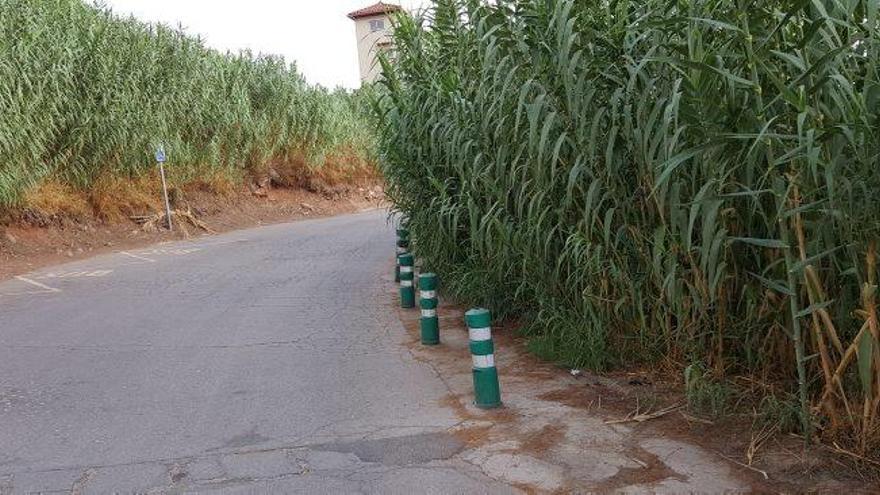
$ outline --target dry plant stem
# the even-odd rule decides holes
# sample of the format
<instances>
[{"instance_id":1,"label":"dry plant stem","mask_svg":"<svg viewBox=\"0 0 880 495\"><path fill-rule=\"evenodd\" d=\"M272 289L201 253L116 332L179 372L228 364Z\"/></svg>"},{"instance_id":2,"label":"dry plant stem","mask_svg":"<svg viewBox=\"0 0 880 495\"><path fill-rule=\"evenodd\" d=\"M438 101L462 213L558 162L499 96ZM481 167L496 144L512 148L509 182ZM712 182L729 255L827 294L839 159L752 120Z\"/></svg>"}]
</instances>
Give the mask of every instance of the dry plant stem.
<instances>
[{"instance_id":1,"label":"dry plant stem","mask_svg":"<svg viewBox=\"0 0 880 495\"><path fill-rule=\"evenodd\" d=\"M767 472L741 462L727 456L719 452L715 451L716 454L725 459L744 468L758 473L763 476L765 480L770 480L769 476Z\"/></svg>"},{"instance_id":2,"label":"dry plant stem","mask_svg":"<svg viewBox=\"0 0 880 495\"><path fill-rule=\"evenodd\" d=\"M760 449L768 439L778 432L778 425L771 427L762 427L761 431L756 434L753 433L748 446L745 457L749 466L753 464L755 457Z\"/></svg>"},{"instance_id":3,"label":"dry plant stem","mask_svg":"<svg viewBox=\"0 0 880 495\"><path fill-rule=\"evenodd\" d=\"M835 382L840 383L840 380L844 372L857 353L859 340L861 339L865 332L869 331L869 322L865 321L855 337L844 353L840 362L834 372L833 379ZM831 393L830 389L823 392L822 401L826 400Z\"/></svg>"},{"instance_id":4,"label":"dry plant stem","mask_svg":"<svg viewBox=\"0 0 880 495\"><path fill-rule=\"evenodd\" d=\"M866 452L868 444L868 438L872 433L875 427L876 411L874 396L880 396L880 331L877 324L876 301L876 243L872 242L869 247L866 257L868 279L863 290L863 308L867 316L867 323L870 330L870 337L872 341L870 361L872 369L871 380L866 387L863 410L863 420L861 434L861 441L862 453Z\"/></svg>"},{"instance_id":5,"label":"dry plant stem","mask_svg":"<svg viewBox=\"0 0 880 495\"><path fill-rule=\"evenodd\" d=\"M838 353L842 355L844 351L843 345L840 339L836 328L829 314L825 308L819 308L816 312L819 314L829 333L830 339ZM820 300L827 300L827 295L819 281L818 276L812 266L809 266L804 270L811 283L811 287L815 290Z\"/></svg>"},{"instance_id":6,"label":"dry plant stem","mask_svg":"<svg viewBox=\"0 0 880 495\"><path fill-rule=\"evenodd\" d=\"M132 219L137 221L142 224L143 229L149 231L154 231L159 229L159 225L163 225L167 223L165 212L147 216L132 217ZM184 219L193 226L209 233L215 232L203 222L196 218L191 210L172 210L172 216ZM185 223L179 222L176 225L183 230L184 235L188 237L189 233L185 230Z\"/></svg>"},{"instance_id":7,"label":"dry plant stem","mask_svg":"<svg viewBox=\"0 0 880 495\"><path fill-rule=\"evenodd\" d=\"M880 461L871 458L861 454L856 453L841 447L837 442L833 442L833 451L847 456L862 462L875 466L880 467Z\"/></svg>"},{"instance_id":8,"label":"dry plant stem","mask_svg":"<svg viewBox=\"0 0 880 495\"><path fill-rule=\"evenodd\" d=\"M625 418L616 420L609 420L605 421L605 424L619 424L631 422L643 422L661 417L669 413L684 407L682 404L677 404L651 413L639 413L637 409Z\"/></svg>"},{"instance_id":9,"label":"dry plant stem","mask_svg":"<svg viewBox=\"0 0 880 495\"><path fill-rule=\"evenodd\" d=\"M821 366L825 380L826 389L833 388L834 384L831 368L831 358L829 354L821 327L819 317L814 310L811 314L813 332L821 361ZM794 224L798 246L798 250L801 262L806 262L807 258L805 238L801 213L797 212L794 219ZM812 265L806 265L803 276L809 303L811 306L818 303L811 288L809 272L813 269ZM824 402L820 403L826 408L826 414L831 420L835 431L839 420L837 411L832 402ZM797 186L793 190L795 206L801 202Z\"/></svg>"},{"instance_id":10,"label":"dry plant stem","mask_svg":"<svg viewBox=\"0 0 880 495\"><path fill-rule=\"evenodd\" d=\"M686 421L691 422L695 422L710 425L716 424L712 421L694 416L688 414L683 411L678 411Z\"/></svg>"}]
</instances>

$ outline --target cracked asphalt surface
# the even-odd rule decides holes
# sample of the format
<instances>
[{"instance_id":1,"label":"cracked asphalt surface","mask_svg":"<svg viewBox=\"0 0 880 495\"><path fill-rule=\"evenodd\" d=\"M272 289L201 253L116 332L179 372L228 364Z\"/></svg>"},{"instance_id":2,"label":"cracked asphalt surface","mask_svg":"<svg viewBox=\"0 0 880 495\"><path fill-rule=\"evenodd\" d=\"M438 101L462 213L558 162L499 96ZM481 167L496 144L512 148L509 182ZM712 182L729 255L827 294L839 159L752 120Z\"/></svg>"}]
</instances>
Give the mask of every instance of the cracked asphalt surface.
<instances>
[{"instance_id":1,"label":"cracked asphalt surface","mask_svg":"<svg viewBox=\"0 0 880 495\"><path fill-rule=\"evenodd\" d=\"M0 493L210 492L251 493L509 493L515 490L486 477L481 469L456 456L465 446L447 431L461 422L454 411L438 403L450 391L430 367L416 361L403 344L406 335L392 303L394 236L383 210L271 226L108 255L37 272L0 283Z\"/></svg>"}]
</instances>

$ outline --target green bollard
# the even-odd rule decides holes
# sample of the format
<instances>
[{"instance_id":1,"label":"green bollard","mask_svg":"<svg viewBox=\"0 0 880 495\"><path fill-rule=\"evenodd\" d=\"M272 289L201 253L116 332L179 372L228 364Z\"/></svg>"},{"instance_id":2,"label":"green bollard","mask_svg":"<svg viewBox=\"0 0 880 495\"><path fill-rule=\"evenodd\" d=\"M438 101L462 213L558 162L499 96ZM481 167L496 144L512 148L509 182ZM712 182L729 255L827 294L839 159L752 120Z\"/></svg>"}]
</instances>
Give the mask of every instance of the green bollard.
<instances>
[{"instance_id":1,"label":"green bollard","mask_svg":"<svg viewBox=\"0 0 880 495\"><path fill-rule=\"evenodd\" d=\"M397 257L398 257L395 269L395 282L400 282L400 267L399 256L409 251L409 239L398 239L397 244Z\"/></svg>"},{"instance_id":2,"label":"green bollard","mask_svg":"<svg viewBox=\"0 0 880 495\"><path fill-rule=\"evenodd\" d=\"M404 228L397 228L396 232L398 240L397 241L397 255L398 257L409 250L409 237L410 235L408 230ZM400 265L399 258L395 268L395 282L400 282Z\"/></svg>"},{"instance_id":3,"label":"green bollard","mask_svg":"<svg viewBox=\"0 0 880 495\"><path fill-rule=\"evenodd\" d=\"M473 378L475 394L475 405L480 408L487 409L499 407L501 404L500 389L497 371L494 360L494 346L491 335L491 315L488 309L477 308L465 312L465 318L469 331L470 348L473 361Z\"/></svg>"},{"instance_id":4,"label":"green bollard","mask_svg":"<svg viewBox=\"0 0 880 495\"><path fill-rule=\"evenodd\" d=\"M415 293L413 285L413 265L414 261L412 253L404 253L399 256L400 268L400 289L401 307L407 309L415 307Z\"/></svg>"},{"instance_id":5,"label":"green bollard","mask_svg":"<svg viewBox=\"0 0 880 495\"><path fill-rule=\"evenodd\" d=\"M436 345L440 343L439 322L437 314L438 302L436 293L437 283L437 276L432 273L424 273L419 275L420 302L421 314L420 325L421 323L421 341L423 345Z\"/></svg>"}]
</instances>

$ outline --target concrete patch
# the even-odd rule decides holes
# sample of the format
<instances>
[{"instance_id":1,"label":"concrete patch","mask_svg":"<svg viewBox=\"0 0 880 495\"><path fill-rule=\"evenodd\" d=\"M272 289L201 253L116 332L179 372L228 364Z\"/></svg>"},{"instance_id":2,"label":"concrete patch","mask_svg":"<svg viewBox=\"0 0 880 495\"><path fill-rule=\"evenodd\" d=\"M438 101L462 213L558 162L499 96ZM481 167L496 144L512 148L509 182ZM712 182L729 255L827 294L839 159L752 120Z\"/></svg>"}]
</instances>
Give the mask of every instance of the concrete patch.
<instances>
[{"instance_id":1,"label":"concrete patch","mask_svg":"<svg viewBox=\"0 0 880 495\"><path fill-rule=\"evenodd\" d=\"M224 470L217 459L212 458L196 459L188 464L182 469L185 474L184 479L188 481L207 481L219 479L224 476Z\"/></svg>"},{"instance_id":2,"label":"concrete patch","mask_svg":"<svg viewBox=\"0 0 880 495\"><path fill-rule=\"evenodd\" d=\"M250 481L238 480L232 480L228 482L199 486L187 493L221 493L225 495L233 495L276 494L280 495L343 494L350 494L363 493L359 483L340 478L308 476L269 480L254 480Z\"/></svg>"},{"instance_id":3,"label":"concrete patch","mask_svg":"<svg viewBox=\"0 0 880 495\"><path fill-rule=\"evenodd\" d=\"M302 459L308 469L312 470L329 471L338 471L336 470L349 471L354 470L360 466L361 462L357 456L352 453L346 453L329 451L309 450L305 452L297 455Z\"/></svg>"},{"instance_id":4,"label":"concrete patch","mask_svg":"<svg viewBox=\"0 0 880 495\"><path fill-rule=\"evenodd\" d=\"M716 493L737 491L742 489L742 485L733 476L727 464L713 454L697 446L663 438L653 438L640 443L641 448L657 456L659 460L681 477L670 478L648 486L652 492L661 493L678 493L685 491L712 492Z\"/></svg>"},{"instance_id":5,"label":"concrete patch","mask_svg":"<svg viewBox=\"0 0 880 495\"><path fill-rule=\"evenodd\" d=\"M277 451L234 454L222 456L219 461L223 467L227 477L233 479L261 479L274 478L292 475L301 475L304 471L303 467L293 465L286 452L282 450Z\"/></svg>"},{"instance_id":6,"label":"concrete patch","mask_svg":"<svg viewBox=\"0 0 880 495\"><path fill-rule=\"evenodd\" d=\"M623 454L623 445L608 445L603 448L580 446L576 444L565 444L552 459L564 459L570 467L569 473L572 478L589 486L594 486L631 469L641 469L642 465L637 461Z\"/></svg>"},{"instance_id":7,"label":"concrete patch","mask_svg":"<svg viewBox=\"0 0 880 495\"><path fill-rule=\"evenodd\" d=\"M488 484L468 477L459 470L451 468L429 467L414 467L410 468L392 470L386 473L377 481L369 484L370 493L399 494L443 495L450 493L507 494L519 493L514 489L500 484Z\"/></svg>"},{"instance_id":8,"label":"concrete patch","mask_svg":"<svg viewBox=\"0 0 880 495\"><path fill-rule=\"evenodd\" d=\"M84 472L79 485L82 494L123 493L140 493L157 486L168 484L167 470L164 465L153 463L143 463L137 464L94 469Z\"/></svg>"},{"instance_id":9,"label":"concrete patch","mask_svg":"<svg viewBox=\"0 0 880 495\"><path fill-rule=\"evenodd\" d=\"M60 470L36 472L23 472L14 474L9 476L9 492L24 493L68 492L80 476L82 471L76 470L66 470Z\"/></svg>"},{"instance_id":10,"label":"concrete patch","mask_svg":"<svg viewBox=\"0 0 880 495\"><path fill-rule=\"evenodd\" d=\"M490 455L484 459L479 453L474 453L471 459L482 468L483 472L489 477L517 485L524 485L544 491L554 491L563 488L565 481L565 474L563 468L543 461L527 455L502 453Z\"/></svg>"}]
</instances>

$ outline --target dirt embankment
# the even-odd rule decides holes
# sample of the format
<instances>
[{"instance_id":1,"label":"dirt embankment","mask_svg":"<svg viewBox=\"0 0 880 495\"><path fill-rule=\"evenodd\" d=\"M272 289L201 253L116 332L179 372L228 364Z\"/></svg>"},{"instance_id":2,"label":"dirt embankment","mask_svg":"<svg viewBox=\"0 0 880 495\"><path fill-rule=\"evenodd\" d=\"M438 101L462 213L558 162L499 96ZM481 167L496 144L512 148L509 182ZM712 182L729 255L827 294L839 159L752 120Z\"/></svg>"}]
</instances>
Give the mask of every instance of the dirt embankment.
<instances>
[{"instance_id":1,"label":"dirt embankment","mask_svg":"<svg viewBox=\"0 0 880 495\"><path fill-rule=\"evenodd\" d=\"M35 206L0 213L0 280L26 273L41 267L93 256L103 252L133 248L168 240L175 240L195 236L299 219L353 212L384 206L384 194L381 184L376 179L364 179L351 184L330 186L319 185L293 188L274 188L267 184L225 188L221 190L196 184L172 190L174 230L170 232L165 228L161 205L161 193L152 190L153 197L139 205L113 210L114 214L108 215L93 204L89 205L64 191L55 191L52 202L42 198Z\"/></svg>"}]
</instances>

